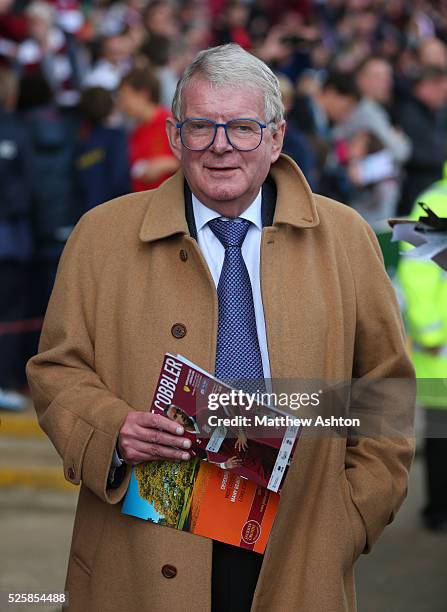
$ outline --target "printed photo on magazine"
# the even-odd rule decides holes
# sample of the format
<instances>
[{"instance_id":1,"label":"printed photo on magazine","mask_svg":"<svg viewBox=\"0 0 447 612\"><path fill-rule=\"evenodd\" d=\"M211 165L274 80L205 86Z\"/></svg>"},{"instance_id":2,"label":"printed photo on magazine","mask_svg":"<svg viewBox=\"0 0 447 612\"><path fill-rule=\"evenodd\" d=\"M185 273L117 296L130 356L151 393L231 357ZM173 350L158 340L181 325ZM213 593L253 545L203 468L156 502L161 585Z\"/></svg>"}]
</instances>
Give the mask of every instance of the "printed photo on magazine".
<instances>
[{"instance_id":1,"label":"printed photo on magazine","mask_svg":"<svg viewBox=\"0 0 447 612\"><path fill-rule=\"evenodd\" d=\"M162 526L166 526L240 547L260 553L264 552L277 510L280 496L237 475L195 458L187 462L153 461L140 464L133 468L129 487L123 502L122 513L140 518Z\"/></svg>"}]
</instances>

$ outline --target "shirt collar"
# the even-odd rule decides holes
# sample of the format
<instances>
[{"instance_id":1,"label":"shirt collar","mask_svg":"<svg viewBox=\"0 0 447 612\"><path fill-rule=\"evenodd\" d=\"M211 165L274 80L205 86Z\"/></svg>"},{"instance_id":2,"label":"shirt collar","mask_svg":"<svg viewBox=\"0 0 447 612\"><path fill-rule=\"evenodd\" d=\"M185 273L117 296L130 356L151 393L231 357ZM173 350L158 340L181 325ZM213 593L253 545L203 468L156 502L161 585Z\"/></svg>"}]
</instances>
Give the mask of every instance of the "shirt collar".
<instances>
[{"instance_id":1,"label":"shirt collar","mask_svg":"<svg viewBox=\"0 0 447 612\"><path fill-rule=\"evenodd\" d=\"M222 216L217 212L207 207L192 193L192 203L196 227L198 232L211 220ZM240 214L240 218L243 218L249 221L262 231L262 218L261 214L262 194L262 190L260 189L255 199L245 211Z\"/></svg>"}]
</instances>

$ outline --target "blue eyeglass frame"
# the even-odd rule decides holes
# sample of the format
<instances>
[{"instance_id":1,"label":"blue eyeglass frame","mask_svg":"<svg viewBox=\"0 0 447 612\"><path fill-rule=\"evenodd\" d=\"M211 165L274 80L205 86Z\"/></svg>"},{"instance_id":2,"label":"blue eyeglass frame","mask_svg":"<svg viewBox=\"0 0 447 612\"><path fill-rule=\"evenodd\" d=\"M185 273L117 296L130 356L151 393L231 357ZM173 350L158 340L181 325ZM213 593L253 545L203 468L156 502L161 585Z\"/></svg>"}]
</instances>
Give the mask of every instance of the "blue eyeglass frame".
<instances>
[{"instance_id":1,"label":"blue eyeglass frame","mask_svg":"<svg viewBox=\"0 0 447 612\"><path fill-rule=\"evenodd\" d=\"M213 145L216 137L218 128L223 126L227 141L234 149L244 152L250 152L257 149L261 145L263 137L263 131L267 126L269 124L262 123L252 118L238 118L230 120L225 123L218 123L208 118L192 117L176 123L176 128L180 130L180 136L182 144L186 149L196 152L205 151ZM240 149L233 144L230 139L227 131L229 123L235 122L236 121L251 121L257 123L261 129L261 138L259 144L255 147L251 149ZM205 121L214 125L214 135L211 142L207 147L200 149L192 149L184 144L182 133L182 126L189 121Z\"/></svg>"}]
</instances>

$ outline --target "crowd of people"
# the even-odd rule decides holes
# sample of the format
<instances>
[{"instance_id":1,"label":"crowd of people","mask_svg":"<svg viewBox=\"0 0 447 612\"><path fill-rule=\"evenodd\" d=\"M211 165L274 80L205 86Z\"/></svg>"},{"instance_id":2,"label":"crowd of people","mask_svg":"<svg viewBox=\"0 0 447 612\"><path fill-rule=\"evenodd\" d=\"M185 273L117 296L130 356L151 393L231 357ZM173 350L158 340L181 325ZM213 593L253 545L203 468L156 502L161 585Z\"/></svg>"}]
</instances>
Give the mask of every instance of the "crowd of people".
<instances>
[{"instance_id":1,"label":"crowd of people","mask_svg":"<svg viewBox=\"0 0 447 612\"><path fill-rule=\"evenodd\" d=\"M89 0L80 4L77 0L0 0L0 284L0 406L21 408L24 399L15 391L25 384L23 363L36 351L38 334L64 243L77 220L90 208L125 193L154 188L178 169L164 130L179 75L200 49L233 41L271 65L279 79L287 118L284 152L296 160L314 191L333 197L357 209L373 225L390 216L409 214L418 195L441 176L447 153L447 5L427 0L178 0Z\"/></svg>"}]
</instances>

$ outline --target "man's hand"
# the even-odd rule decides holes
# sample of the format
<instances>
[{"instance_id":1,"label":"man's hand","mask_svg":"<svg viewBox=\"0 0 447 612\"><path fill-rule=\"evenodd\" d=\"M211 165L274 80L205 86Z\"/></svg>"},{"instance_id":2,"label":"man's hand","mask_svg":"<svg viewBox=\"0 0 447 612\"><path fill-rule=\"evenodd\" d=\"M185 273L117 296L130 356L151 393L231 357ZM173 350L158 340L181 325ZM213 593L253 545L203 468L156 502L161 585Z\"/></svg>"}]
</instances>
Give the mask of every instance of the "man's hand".
<instances>
[{"instance_id":1,"label":"man's hand","mask_svg":"<svg viewBox=\"0 0 447 612\"><path fill-rule=\"evenodd\" d=\"M192 441L183 437L184 429L181 425L161 415L142 411L130 411L119 433L118 442L118 451L125 462L131 465L146 461L167 459L181 461L190 460L190 454L181 449L189 449Z\"/></svg>"}]
</instances>

